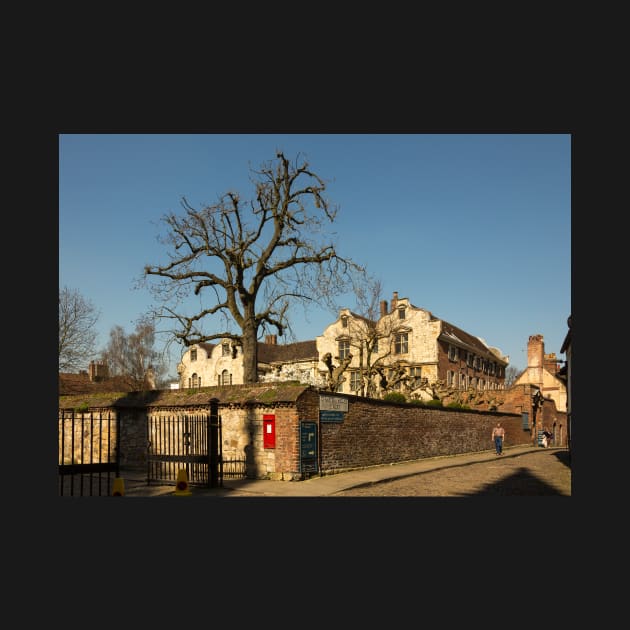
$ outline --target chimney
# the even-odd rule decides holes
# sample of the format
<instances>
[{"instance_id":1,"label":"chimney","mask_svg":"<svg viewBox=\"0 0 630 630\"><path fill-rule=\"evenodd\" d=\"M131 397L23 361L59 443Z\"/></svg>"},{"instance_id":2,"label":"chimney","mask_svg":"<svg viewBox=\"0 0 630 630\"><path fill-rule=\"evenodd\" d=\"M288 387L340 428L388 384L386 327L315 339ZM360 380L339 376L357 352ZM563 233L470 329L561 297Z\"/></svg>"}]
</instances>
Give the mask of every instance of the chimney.
<instances>
[{"instance_id":1,"label":"chimney","mask_svg":"<svg viewBox=\"0 0 630 630\"><path fill-rule=\"evenodd\" d=\"M381 300L380 305L380 316L382 317L386 315L387 313L387 309L388 305L387 300Z\"/></svg>"},{"instance_id":2,"label":"chimney","mask_svg":"<svg viewBox=\"0 0 630 630\"><path fill-rule=\"evenodd\" d=\"M108 368L107 363L100 361L91 361L89 365L88 372L89 378L91 382L99 381L105 378L109 378Z\"/></svg>"},{"instance_id":3,"label":"chimney","mask_svg":"<svg viewBox=\"0 0 630 630\"><path fill-rule=\"evenodd\" d=\"M267 334L265 338L265 343L271 345L277 345L277 335L273 334Z\"/></svg>"},{"instance_id":4,"label":"chimney","mask_svg":"<svg viewBox=\"0 0 630 630\"><path fill-rule=\"evenodd\" d=\"M396 309L397 307L398 297L398 292L394 290L391 305L391 310L392 314Z\"/></svg>"},{"instance_id":5,"label":"chimney","mask_svg":"<svg viewBox=\"0 0 630 630\"><path fill-rule=\"evenodd\" d=\"M529 336L528 347L528 383L538 385L542 390L543 378L544 354L544 339L542 334Z\"/></svg>"}]
</instances>

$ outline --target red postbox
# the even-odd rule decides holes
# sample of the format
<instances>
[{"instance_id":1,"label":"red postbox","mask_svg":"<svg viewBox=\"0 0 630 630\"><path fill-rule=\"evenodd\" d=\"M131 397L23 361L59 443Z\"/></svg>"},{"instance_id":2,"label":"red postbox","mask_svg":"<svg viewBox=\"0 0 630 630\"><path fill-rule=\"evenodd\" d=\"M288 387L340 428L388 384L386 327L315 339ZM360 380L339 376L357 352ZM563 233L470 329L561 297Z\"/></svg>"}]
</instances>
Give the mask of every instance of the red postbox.
<instances>
[{"instance_id":1,"label":"red postbox","mask_svg":"<svg viewBox=\"0 0 630 630\"><path fill-rule=\"evenodd\" d=\"M269 414L263 414L263 446L265 449L270 448L275 448L275 443L276 439L275 432L275 415Z\"/></svg>"}]
</instances>

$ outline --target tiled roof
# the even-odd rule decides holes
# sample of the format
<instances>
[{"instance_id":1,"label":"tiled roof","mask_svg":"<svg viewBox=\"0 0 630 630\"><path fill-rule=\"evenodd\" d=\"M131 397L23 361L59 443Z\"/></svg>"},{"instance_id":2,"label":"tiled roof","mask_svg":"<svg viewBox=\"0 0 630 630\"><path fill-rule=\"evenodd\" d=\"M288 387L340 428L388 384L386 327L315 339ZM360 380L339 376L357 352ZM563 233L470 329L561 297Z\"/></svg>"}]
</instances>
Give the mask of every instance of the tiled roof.
<instances>
[{"instance_id":1,"label":"tiled roof","mask_svg":"<svg viewBox=\"0 0 630 630\"><path fill-rule=\"evenodd\" d=\"M474 349L481 354L488 354L489 351L500 359L503 360L499 350L488 346L479 338L469 334L457 327L443 320L439 320L442 322L442 329L441 338L450 341L454 344L463 344Z\"/></svg>"},{"instance_id":2,"label":"tiled roof","mask_svg":"<svg viewBox=\"0 0 630 630\"><path fill-rule=\"evenodd\" d=\"M87 394L92 393L131 391L138 388L135 380L130 379L123 377L114 377L91 381L87 373L74 374L72 373L59 373L59 395Z\"/></svg>"},{"instance_id":3,"label":"tiled roof","mask_svg":"<svg viewBox=\"0 0 630 630\"><path fill-rule=\"evenodd\" d=\"M318 358L318 354L315 339L305 341L279 345L258 342L258 361L263 363L286 362L291 362Z\"/></svg>"},{"instance_id":4,"label":"tiled roof","mask_svg":"<svg viewBox=\"0 0 630 630\"><path fill-rule=\"evenodd\" d=\"M208 405L212 398L217 398L221 404L268 404L276 402L294 402L301 396L303 392L309 389L308 385L284 382L264 384L205 387L196 389L162 390L109 393L89 394L69 396L59 396L59 407L63 409L73 409L85 406L92 407L107 407L111 406L124 407L180 407L185 406Z\"/></svg>"},{"instance_id":5,"label":"tiled roof","mask_svg":"<svg viewBox=\"0 0 630 630\"><path fill-rule=\"evenodd\" d=\"M365 322L369 325L371 325L375 326L376 322L366 317L353 312L354 311L350 311L351 316L355 319L361 320Z\"/></svg>"}]
</instances>

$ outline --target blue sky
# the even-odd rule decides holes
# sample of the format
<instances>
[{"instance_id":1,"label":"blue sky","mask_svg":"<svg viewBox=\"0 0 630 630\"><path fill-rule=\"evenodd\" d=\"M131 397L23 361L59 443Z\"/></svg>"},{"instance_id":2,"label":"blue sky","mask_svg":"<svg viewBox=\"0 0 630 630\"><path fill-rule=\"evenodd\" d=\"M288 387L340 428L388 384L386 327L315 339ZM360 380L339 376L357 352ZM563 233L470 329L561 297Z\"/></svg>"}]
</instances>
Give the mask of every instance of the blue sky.
<instances>
[{"instance_id":1,"label":"blue sky","mask_svg":"<svg viewBox=\"0 0 630 630\"><path fill-rule=\"evenodd\" d=\"M221 194L234 189L247 199L252 193L249 169L273 159L280 148L289 159L303 153L313 170L328 182L326 196L340 208L334 228L338 252L362 264L383 283L383 299L390 300L393 292L501 350L515 367L525 369L528 336L542 333L546 350L559 356L571 309L571 138L570 134L382 134L60 134L59 139L59 286L78 290L100 310L98 348L105 347L112 327L120 324L129 334L154 300L148 291L134 288L145 264L160 265L168 259L156 236L165 230L159 221L166 212L181 210L180 201L183 196L195 207L215 203ZM301 308L293 325L298 340L314 339L336 317L328 311L313 308L305 319ZM182 348L174 346L170 372L173 377Z\"/></svg>"}]
</instances>

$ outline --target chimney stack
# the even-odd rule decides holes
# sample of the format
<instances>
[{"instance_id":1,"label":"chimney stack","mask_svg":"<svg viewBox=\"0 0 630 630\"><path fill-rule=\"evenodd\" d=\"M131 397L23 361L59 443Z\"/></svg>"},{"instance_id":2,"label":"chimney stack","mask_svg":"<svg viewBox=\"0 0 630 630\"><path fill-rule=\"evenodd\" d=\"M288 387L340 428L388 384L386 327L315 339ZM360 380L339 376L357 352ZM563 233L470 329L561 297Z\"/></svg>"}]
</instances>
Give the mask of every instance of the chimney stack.
<instances>
[{"instance_id":1,"label":"chimney stack","mask_svg":"<svg viewBox=\"0 0 630 630\"><path fill-rule=\"evenodd\" d=\"M391 310L392 314L396 309L397 307L398 297L398 292L394 290L391 305Z\"/></svg>"},{"instance_id":2,"label":"chimney stack","mask_svg":"<svg viewBox=\"0 0 630 630\"><path fill-rule=\"evenodd\" d=\"M265 343L271 345L277 345L277 335L273 334L267 334L265 338Z\"/></svg>"},{"instance_id":3,"label":"chimney stack","mask_svg":"<svg viewBox=\"0 0 630 630\"><path fill-rule=\"evenodd\" d=\"M387 300L381 300L380 305L380 316L382 317L386 315L387 313L387 309L388 305Z\"/></svg>"},{"instance_id":4,"label":"chimney stack","mask_svg":"<svg viewBox=\"0 0 630 630\"><path fill-rule=\"evenodd\" d=\"M88 368L88 372L89 378L91 382L96 382L109 377L108 367L106 363L101 361L91 361Z\"/></svg>"}]
</instances>

